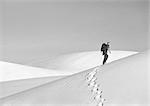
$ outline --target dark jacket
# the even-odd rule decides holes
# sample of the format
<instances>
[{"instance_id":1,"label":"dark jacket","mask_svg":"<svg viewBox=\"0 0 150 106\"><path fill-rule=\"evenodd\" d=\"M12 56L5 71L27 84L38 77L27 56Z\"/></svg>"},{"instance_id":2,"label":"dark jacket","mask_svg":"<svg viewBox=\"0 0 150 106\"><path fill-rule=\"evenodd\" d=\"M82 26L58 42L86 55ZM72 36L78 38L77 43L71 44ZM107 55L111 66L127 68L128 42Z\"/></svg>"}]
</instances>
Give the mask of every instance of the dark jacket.
<instances>
[{"instance_id":1,"label":"dark jacket","mask_svg":"<svg viewBox=\"0 0 150 106\"><path fill-rule=\"evenodd\" d=\"M107 54L108 48L109 50L109 45L105 43L103 43L101 47L101 51L103 52L103 55Z\"/></svg>"}]
</instances>

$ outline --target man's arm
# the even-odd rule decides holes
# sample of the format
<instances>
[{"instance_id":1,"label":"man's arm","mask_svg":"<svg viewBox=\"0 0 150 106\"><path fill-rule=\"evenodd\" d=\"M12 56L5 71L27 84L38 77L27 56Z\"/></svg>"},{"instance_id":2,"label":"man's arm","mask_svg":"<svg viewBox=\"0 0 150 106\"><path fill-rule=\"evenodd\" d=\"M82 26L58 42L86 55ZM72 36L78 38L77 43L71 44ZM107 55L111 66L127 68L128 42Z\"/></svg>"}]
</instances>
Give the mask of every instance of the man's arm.
<instances>
[{"instance_id":1,"label":"man's arm","mask_svg":"<svg viewBox=\"0 0 150 106\"><path fill-rule=\"evenodd\" d=\"M109 45L108 50L111 55L110 47Z\"/></svg>"}]
</instances>

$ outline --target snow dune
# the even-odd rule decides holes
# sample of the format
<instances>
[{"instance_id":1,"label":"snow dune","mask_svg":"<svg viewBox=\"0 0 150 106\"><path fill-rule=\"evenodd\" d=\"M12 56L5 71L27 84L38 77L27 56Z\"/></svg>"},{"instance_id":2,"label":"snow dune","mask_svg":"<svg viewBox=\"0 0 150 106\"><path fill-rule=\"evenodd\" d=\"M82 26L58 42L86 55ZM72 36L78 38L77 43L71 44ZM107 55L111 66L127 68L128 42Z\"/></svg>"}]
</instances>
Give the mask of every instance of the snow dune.
<instances>
[{"instance_id":1,"label":"snow dune","mask_svg":"<svg viewBox=\"0 0 150 106\"><path fill-rule=\"evenodd\" d=\"M59 72L54 70L46 69L39 68L28 66L17 64L11 63L0 61L0 76L1 74L0 78L0 82L8 81L17 80L26 79L33 78L46 77L53 76L57 76L68 75L72 73L67 72L69 73L65 72L67 73Z\"/></svg>"},{"instance_id":2,"label":"snow dune","mask_svg":"<svg viewBox=\"0 0 150 106\"><path fill-rule=\"evenodd\" d=\"M59 56L56 58L52 60L45 60L38 62L34 62L29 65L36 64L38 64L36 65L42 68L51 69L52 69L66 73L64 72L70 72L75 73L95 67L102 64L103 58L102 53L99 51L89 51L87 52L83 52L68 54L63 55ZM125 51L113 50L112 50L110 55L109 53L109 57L107 63L109 63L116 60L132 55L137 53L138 52L129 51Z\"/></svg>"},{"instance_id":3,"label":"snow dune","mask_svg":"<svg viewBox=\"0 0 150 106\"><path fill-rule=\"evenodd\" d=\"M56 76L65 75L69 75L80 72L81 71L86 70L90 68L94 67L101 64L103 59L103 58L99 52L94 51L92 52L85 52L77 53L66 55L61 56L51 61L49 60L38 63L40 64L45 64L45 66L43 65L42 68L40 68L28 66L12 63L11 63L0 61L0 73L1 77L0 78L0 82L5 81L19 80L23 79L36 78L43 77ZM108 63L118 59L126 57L133 54L135 54L138 52L124 51L112 51L108 60ZM46 69L43 69L44 68Z\"/></svg>"},{"instance_id":4,"label":"snow dune","mask_svg":"<svg viewBox=\"0 0 150 106\"><path fill-rule=\"evenodd\" d=\"M64 77L66 76L51 76L47 77L33 78L26 79L16 80L8 81L0 82L0 98L1 98L12 95L16 93L21 92L25 90L27 90L41 85L46 83L50 83L51 82L59 79Z\"/></svg>"},{"instance_id":5,"label":"snow dune","mask_svg":"<svg viewBox=\"0 0 150 106\"><path fill-rule=\"evenodd\" d=\"M103 71L100 73L98 73L98 78L99 76L98 82L102 84L101 85L104 91L104 97L107 99L106 106L112 105L119 106L123 104L123 106L125 105L126 106L130 105L135 106L148 106L150 102L148 93L149 91L148 87L149 83L149 79L148 79L150 74L147 73L149 73L149 69L148 67L150 64L148 63L150 52L146 51L148 52L137 54L139 55L130 56L125 59L113 62L114 63L106 65L100 69Z\"/></svg>"},{"instance_id":6,"label":"snow dune","mask_svg":"<svg viewBox=\"0 0 150 106\"><path fill-rule=\"evenodd\" d=\"M149 52L144 52L146 53L139 53L135 55L112 62L101 67L100 66L100 70L97 74L97 79L98 77L97 83L100 83L100 86L103 91L103 95L106 100L106 102L104 106L148 106L149 101L148 98L148 65L148 56ZM53 83L49 83L30 89L2 99L0 99L1 106L5 106L6 104L10 104L14 106L34 106L38 105L59 106L89 106L95 104L94 99L93 101L93 96L87 86L85 79L85 75L93 70L94 68L79 73L51 82Z\"/></svg>"},{"instance_id":7,"label":"snow dune","mask_svg":"<svg viewBox=\"0 0 150 106\"><path fill-rule=\"evenodd\" d=\"M63 75L68 75L76 73L88 69L86 68L94 67L99 64L99 60L102 61L102 58L98 52L94 51L92 52L86 52L70 54L64 55L57 58L55 60L54 64L49 64L50 68L52 65L52 68L57 62L62 65L55 65L58 67L54 70L50 69L49 70L38 68L21 65L17 64L4 62L0 62L1 74L2 75L0 85L1 90L0 91L0 98L6 97L16 93L21 92L25 90L30 89L37 86L59 79L65 76L61 76ZM122 58L129 55L135 54L137 52L121 51L112 51L112 54L110 54L110 59L109 57L108 62L114 61L116 59ZM89 60L93 60L94 61L89 61ZM59 70L62 69L64 70ZM67 72L69 71L70 73Z\"/></svg>"}]
</instances>

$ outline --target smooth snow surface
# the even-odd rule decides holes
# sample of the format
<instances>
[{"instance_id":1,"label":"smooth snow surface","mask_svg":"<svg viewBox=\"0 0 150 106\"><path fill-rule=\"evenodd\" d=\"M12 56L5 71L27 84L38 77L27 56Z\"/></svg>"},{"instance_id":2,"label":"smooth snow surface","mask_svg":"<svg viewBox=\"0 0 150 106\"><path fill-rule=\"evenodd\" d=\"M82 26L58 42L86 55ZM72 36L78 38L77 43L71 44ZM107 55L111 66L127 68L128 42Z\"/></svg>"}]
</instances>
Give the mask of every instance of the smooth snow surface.
<instances>
[{"instance_id":1,"label":"smooth snow surface","mask_svg":"<svg viewBox=\"0 0 150 106\"><path fill-rule=\"evenodd\" d=\"M0 73L1 77L0 78L0 82L5 81L18 80L23 79L36 78L53 76L68 75L69 75L83 71L101 64L103 59L103 57L100 52L96 52L95 51L91 52L75 53L73 54L61 56L51 61L49 60L41 62L38 64L43 64L42 68L39 68L28 66L17 64L0 61ZM137 52L121 51L111 51L113 52L109 55L108 62L108 63L118 59L123 58L136 53ZM41 69L44 68L46 69Z\"/></svg>"},{"instance_id":2,"label":"smooth snow surface","mask_svg":"<svg viewBox=\"0 0 150 106\"><path fill-rule=\"evenodd\" d=\"M52 60L45 60L35 63L31 63L34 64L38 64L39 67L48 69L52 69L63 72L70 72L75 73L92 68L102 64L103 58L102 52L98 51L91 51L87 52L83 52L75 53L70 54L62 55ZM109 63L116 60L132 55L138 53L136 52L130 51L126 51L112 50L110 55L110 53L108 53L109 57L107 61L107 63Z\"/></svg>"},{"instance_id":3,"label":"smooth snow surface","mask_svg":"<svg viewBox=\"0 0 150 106\"><path fill-rule=\"evenodd\" d=\"M115 61L109 64L107 64L99 68L100 71L97 74L97 83L99 83L101 88L103 91L103 95L106 100L105 105L103 106L148 106L148 76L148 52L144 52L146 53L140 53L136 55L130 56L126 58ZM94 68L63 78L52 83L48 83L22 92L2 99L0 99L0 102L2 106L6 106L6 104L9 104L15 106L37 106L41 105L52 106L96 106L93 99L93 96L87 85L85 78L86 74L94 70Z\"/></svg>"},{"instance_id":4,"label":"smooth snow surface","mask_svg":"<svg viewBox=\"0 0 150 106\"><path fill-rule=\"evenodd\" d=\"M63 72L59 72L54 70L50 70L46 69L38 68L27 66L22 65L18 64L11 63L0 61L0 82L6 81L19 80L23 79L36 78L42 77L57 76L66 75L69 74L67 75L71 74L66 72L65 75Z\"/></svg>"},{"instance_id":5,"label":"smooth snow surface","mask_svg":"<svg viewBox=\"0 0 150 106\"><path fill-rule=\"evenodd\" d=\"M87 69L92 67L96 66L97 62L99 64L97 61L99 59L97 58L102 59L102 56L101 58L97 57L99 56L98 52L94 52L86 52L70 54L64 55L57 58L56 59L52 65L51 63L52 68L54 64L55 64L58 63L57 68L54 70L49 69L49 70L38 68L32 67L16 64L5 62L0 62L1 74L2 78L1 76L0 82L1 80L0 87L1 89L0 94L0 98L8 96L25 90L30 89L37 86L53 81L54 81L63 77L65 77L61 75L68 75L76 73ZM111 53L108 61L109 62L114 61L115 59L124 57L130 55L134 54L136 52L120 51L112 51L113 55ZM89 58L91 60L97 60L95 61L89 61ZM118 54L117 56L114 54ZM86 61L87 59L88 61ZM68 67L67 65L68 63ZM114 57L115 56L117 57Z\"/></svg>"},{"instance_id":6,"label":"smooth snow surface","mask_svg":"<svg viewBox=\"0 0 150 106\"><path fill-rule=\"evenodd\" d=\"M10 81L0 82L0 98L1 98L12 95L16 93L21 92L25 90L26 90L39 86L43 84L52 82L61 78L66 77L64 76L51 76L49 77L31 78L27 79L17 80Z\"/></svg>"}]
</instances>

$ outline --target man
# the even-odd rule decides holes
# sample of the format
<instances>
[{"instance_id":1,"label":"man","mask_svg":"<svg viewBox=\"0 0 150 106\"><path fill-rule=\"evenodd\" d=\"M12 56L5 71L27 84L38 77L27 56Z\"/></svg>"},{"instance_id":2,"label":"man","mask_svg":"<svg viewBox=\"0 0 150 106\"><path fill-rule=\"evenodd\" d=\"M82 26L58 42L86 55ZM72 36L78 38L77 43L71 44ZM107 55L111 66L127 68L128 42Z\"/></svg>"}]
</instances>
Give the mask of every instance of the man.
<instances>
[{"instance_id":1,"label":"man","mask_svg":"<svg viewBox=\"0 0 150 106\"><path fill-rule=\"evenodd\" d=\"M109 43L111 42L106 42L108 43L103 43L101 47L101 51L102 51L104 56L103 65L105 64L108 58L107 50L108 52L108 49L110 54L111 52L110 53L110 48Z\"/></svg>"}]
</instances>

